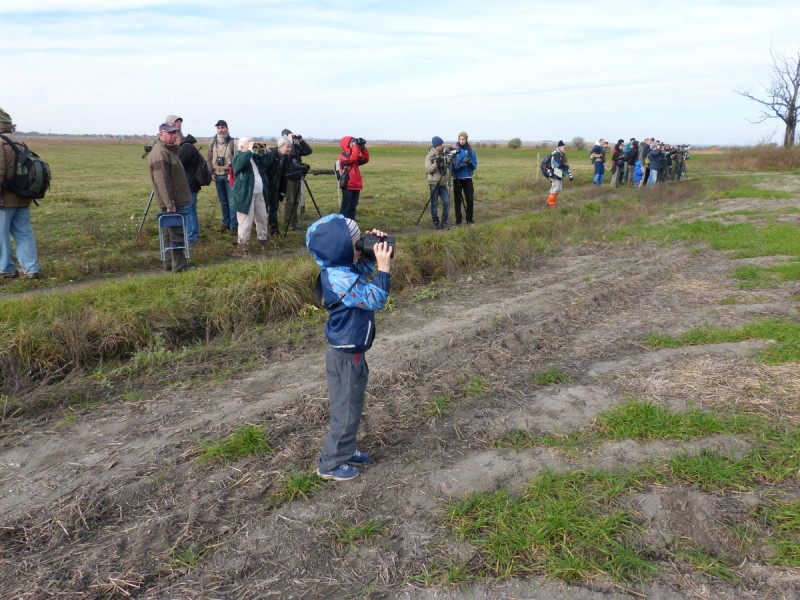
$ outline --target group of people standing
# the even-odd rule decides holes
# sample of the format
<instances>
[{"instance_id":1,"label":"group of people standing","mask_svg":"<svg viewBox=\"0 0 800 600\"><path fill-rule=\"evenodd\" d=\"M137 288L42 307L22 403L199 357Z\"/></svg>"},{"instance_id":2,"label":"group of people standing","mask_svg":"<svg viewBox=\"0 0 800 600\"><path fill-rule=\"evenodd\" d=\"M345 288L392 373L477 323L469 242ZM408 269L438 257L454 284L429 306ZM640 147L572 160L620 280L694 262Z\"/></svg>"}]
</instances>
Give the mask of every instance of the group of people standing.
<instances>
[{"instance_id":1,"label":"group of people standing","mask_svg":"<svg viewBox=\"0 0 800 600\"><path fill-rule=\"evenodd\" d=\"M474 225L474 194L473 173L478 167L477 155L469 143L467 133L463 131L458 134L458 141L456 145L446 150L443 139L437 135L433 137L424 164L430 194L429 198L432 221L435 229L445 229L449 228L450 188L451 182L455 196L455 226L462 226L462 215L466 217L467 225ZM442 203L442 215L439 219L438 204L440 199Z\"/></svg>"},{"instance_id":2,"label":"group of people standing","mask_svg":"<svg viewBox=\"0 0 800 600\"><path fill-rule=\"evenodd\" d=\"M667 179L667 170L677 166L674 173L670 172L670 177L680 179L685 170L686 151L650 137L640 142L632 137L627 143L620 138L613 147L611 158L611 182L613 186L626 185L639 188L645 185L652 185ZM594 167L593 184L599 186L603 183L607 150L609 144L601 137L591 150L590 158Z\"/></svg>"}]
</instances>

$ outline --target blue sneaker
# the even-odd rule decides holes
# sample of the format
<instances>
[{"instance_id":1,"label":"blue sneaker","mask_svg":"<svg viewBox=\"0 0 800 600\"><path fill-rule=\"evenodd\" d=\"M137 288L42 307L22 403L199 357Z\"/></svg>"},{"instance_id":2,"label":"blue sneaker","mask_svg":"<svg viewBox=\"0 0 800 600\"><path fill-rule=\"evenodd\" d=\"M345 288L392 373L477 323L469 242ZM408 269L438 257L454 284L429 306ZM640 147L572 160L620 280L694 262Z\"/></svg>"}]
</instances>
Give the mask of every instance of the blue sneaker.
<instances>
[{"instance_id":1,"label":"blue sneaker","mask_svg":"<svg viewBox=\"0 0 800 600\"><path fill-rule=\"evenodd\" d=\"M319 477L326 480L341 481L351 480L359 476L360 472L358 469L348 464L342 464L330 470L322 470L318 468L316 472Z\"/></svg>"},{"instance_id":2,"label":"blue sneaker","mask_svg":"<svg viewBox=\"0 0 800 600\"><path fill-rule=\"evenodd\" d=\"M372 464L372 460L370 455L361 452L357 450L354 454L347 462L348 464L355 465L367 465Z\"/></svg>"}]
</instances>

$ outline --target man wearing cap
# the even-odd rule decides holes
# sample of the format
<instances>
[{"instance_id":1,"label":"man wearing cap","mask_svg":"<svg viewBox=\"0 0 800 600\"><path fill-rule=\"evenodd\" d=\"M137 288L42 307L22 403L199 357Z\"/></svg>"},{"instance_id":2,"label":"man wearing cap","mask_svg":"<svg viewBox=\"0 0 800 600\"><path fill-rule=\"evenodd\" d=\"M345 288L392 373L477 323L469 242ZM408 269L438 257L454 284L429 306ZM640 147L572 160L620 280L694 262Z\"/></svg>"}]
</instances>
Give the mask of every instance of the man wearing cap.
<instances>
[{"instance_id":1,"label":"man wearing cap","mask_svg":"<svg viewBox=\"0 0 800 600\"><path fill-rule=\"evenodd\" d=\"M450 203L449 187L450 181L450 170L447 158L444 153L444 143L442 137L434 136L425 160L425 170L429 187L432 221L435 229L448 229L448 223ZM438 202L440 197L442 201L442 218L440 222L438 215Z\"/></svg>"},{"instance_id":2,"label":"man wearing cap","mask_svg":"<svg viewBox=\"0 0 800 600\"><path fill-rule=\"evenodd\" d=\"M3 278L10 279L19 277L12 250L11 237L13 237L16 249L16 257L27 279L40 279L40 269L35 241L31 223L30 211L31 199L22 197L4 186L3 182L15 174L17 159L13 146L4 139L0 139L2 150L0 154L0 270ZM0 107L0 134L17 144L23 144L14 134L16 128L9 114Z\"/></svg>"},{"instance_id":3,"label":"man wearing cap","mask_svg":"<svg viewBox=\"0 0 800 600\"><path fill-rule=\"evenodd\" d=\"M229 134L227 122L219 119L216 124L217 133L209 145L206 156L206 161L212 173L212 179L214 180L222 214L220 232L229 232L233 236L238 236L238 225L235 208L233 206L233 192L232 187L228 180L228 175L232 167L233 158L236 148L233 140Z\"/></svg>"},{"instance_id":4,"label":"man wearing cap","mask_svg":"<svg viewBox=\"0 0 800 600\"><path fill-rule=\"evenodd\" d=\"M149 154L148 164L155 197L162 211L184 214L191 204L191 193L184 169L178 155L181 136L180 131L176 126L162 123L159 128L158 140ZM180 272L188 269L185 251L181 249L167 249L163 266L165 271ZM175 244L183 246L184 238L183 227L167 227L170 245Z\"/></svg>"},{"instance_id":5,"label":"man wearing cap","mask_svg":"<svg viewBox=\"0 0 800 600\"><path fill-rule=\"evenodd\" d=\"M321 269L319 280L323 303L328 313L325 333L329 346L325 355L329 400L329 430L318 461L317 474L324 479L339 481L351 480L360 474L360 466L371 464L371 455L357 450L356 439L362 415L369 372L365 354L371 347L375 337L375 311L385 308L390 290L390 273L392 250L385 241L375 244L373 258L364 257L357 243L360 238L360 229L355 221L340 214L332 214L319 219L310 226L306 235L306 245ZM385 237L385 232L373 229L368 234Z\"/></svg>"},{"instance_id":6,"label":"man wearing cap","mask_svg":"<svg viewBox=\"0 0 800 600\"><path fill-rule=\"evenodd\" d=\"M569 177L570 181L574 181L574 177L569 167L565 151L565 143L559 139L556 150L551 153L551 162L552 174L550 177L551 187L549 196L547 202L548 207L556 207L557 196L562 189L563 184L562 180L565 174Z\"/></svg>"},{"instance_id":7,"label":"man wearing cap","mask_svg":"<svg viewBox=\"0 0 800 600\"><path fill-rule=\"evenodd\" d=\"M292 133L290 129L283 129L280 136L292 139L292 148L289 159L282 164L287 165L287 169L282 175L285 183L281 187L284 191L284 223L289 225L290 230L297 230L298 208L303 184L302 157L312 154L313 150L301 135Z\"/></svg>"}]
</instances>

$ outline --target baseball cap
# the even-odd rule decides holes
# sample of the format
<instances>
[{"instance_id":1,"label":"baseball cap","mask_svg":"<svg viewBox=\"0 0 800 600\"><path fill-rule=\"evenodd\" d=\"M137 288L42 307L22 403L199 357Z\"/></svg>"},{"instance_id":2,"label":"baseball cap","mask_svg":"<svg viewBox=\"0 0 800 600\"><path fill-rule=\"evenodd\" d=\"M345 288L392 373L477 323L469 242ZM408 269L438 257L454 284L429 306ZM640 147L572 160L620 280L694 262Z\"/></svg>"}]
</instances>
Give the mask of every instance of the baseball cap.
<instances>
[{"instance_id":1,"label":"baseball cap","mask_svg":"<svg viewBox=\"0 0 800 600\"><path fill-rule=\"evenodd\" d=\"M179 129L173 124L166 123L162 123L159 127L159 132L164 132L162 131L171 132L179 131Z\"/></svg>"},{"instance_id":2,"label":"baseball cap","mask_svg":"<svg viewBox=\"0 0 800 600\"><path fill-rule=\"evenodd\" d=\"M215 127L223 126L227 127L228 125L226 121L221 119L216 122Z\"/></svg>"}]
</instances>

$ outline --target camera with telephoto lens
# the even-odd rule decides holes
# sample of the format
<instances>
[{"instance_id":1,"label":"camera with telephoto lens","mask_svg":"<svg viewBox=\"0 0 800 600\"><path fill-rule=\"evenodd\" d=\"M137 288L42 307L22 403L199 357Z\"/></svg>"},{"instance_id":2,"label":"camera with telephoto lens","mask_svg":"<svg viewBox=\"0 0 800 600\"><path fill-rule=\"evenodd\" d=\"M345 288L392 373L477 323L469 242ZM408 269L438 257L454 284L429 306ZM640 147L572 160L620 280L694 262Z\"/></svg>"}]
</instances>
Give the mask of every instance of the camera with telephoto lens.
<instances>
[{"instance_id":1,"label":"camera with telephoto lens","mask_svg":"<svg viewBox=\"0 0 800 600\"><path fill-rule=\"evenodd\" d=\"M363 255L373 260L375 259L374 248L377 243L386 242L390 249L390 255L394 258L394 252L396 237L392 235L384 236L379 236L372 234L368 234L363 236L356 242L355 246L357 250L361 251Z\"/></svg>"},{"instance_id":2,"label":"camera with telephoto lens","mask_svg":"<svg viewBox=\"0 0 800 600\"><path fill-rule=\"evenodd\" d=\"M219 166L225 166L225 157L223 156L218 156L216 159L216 165Z\"/></svg>"}]
</instances>

